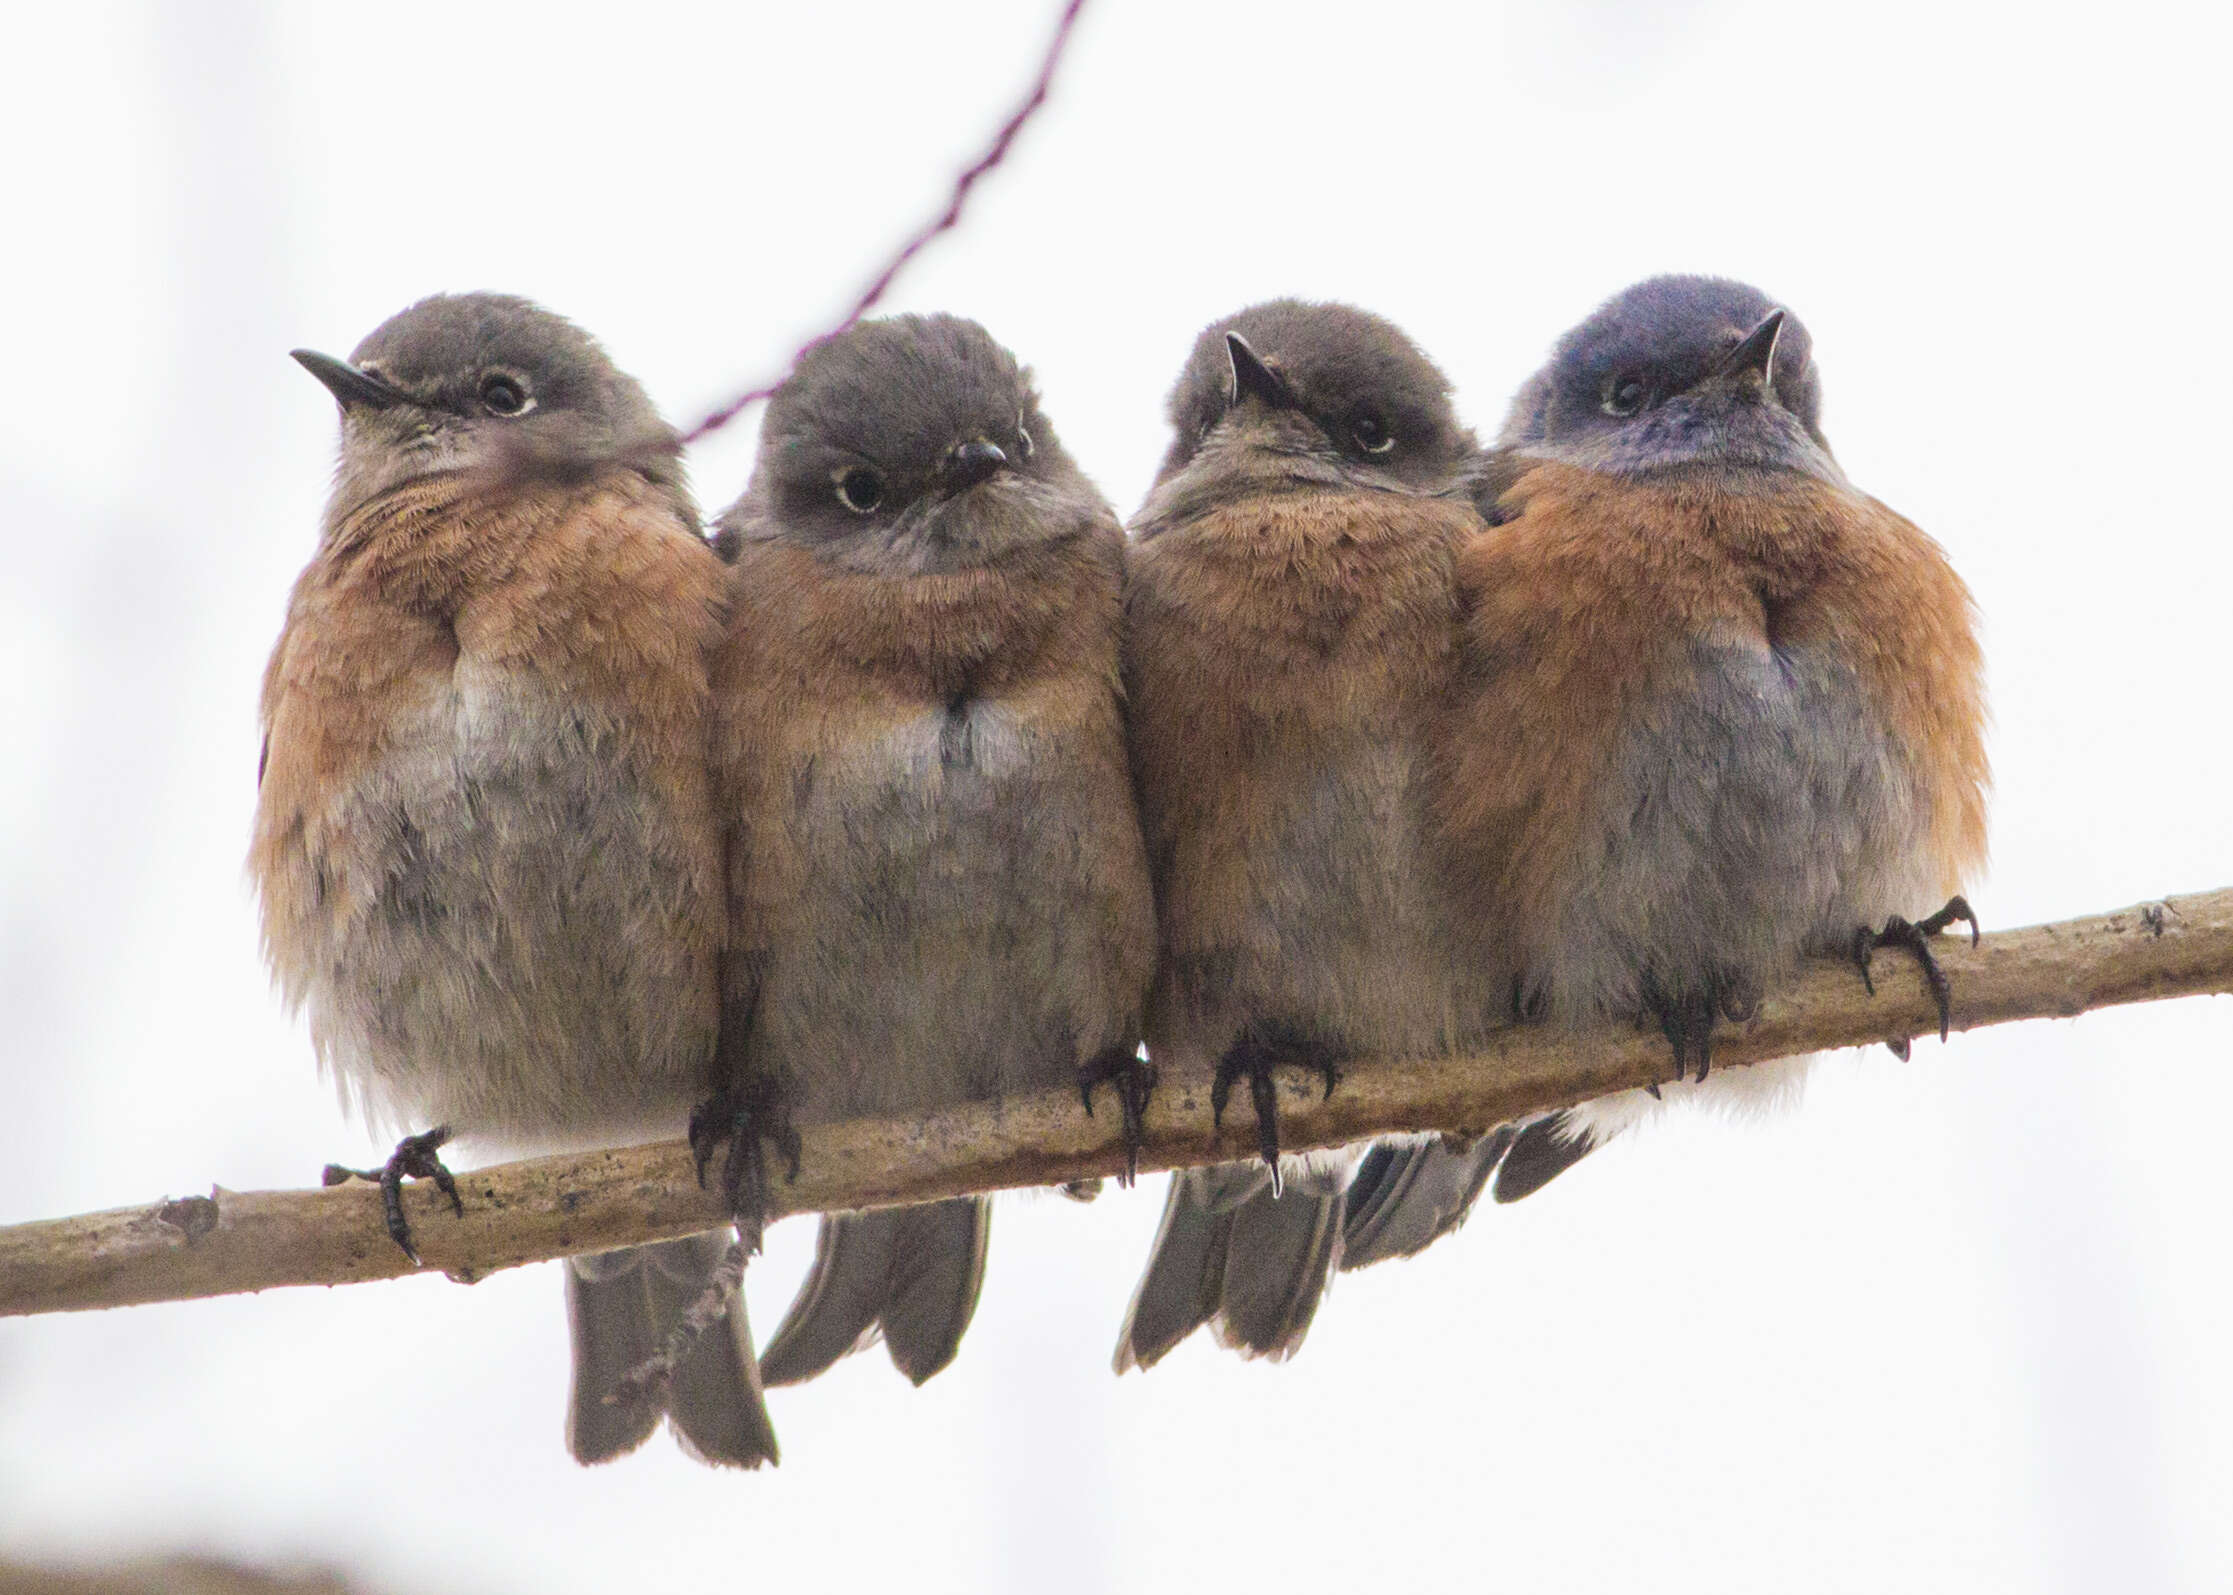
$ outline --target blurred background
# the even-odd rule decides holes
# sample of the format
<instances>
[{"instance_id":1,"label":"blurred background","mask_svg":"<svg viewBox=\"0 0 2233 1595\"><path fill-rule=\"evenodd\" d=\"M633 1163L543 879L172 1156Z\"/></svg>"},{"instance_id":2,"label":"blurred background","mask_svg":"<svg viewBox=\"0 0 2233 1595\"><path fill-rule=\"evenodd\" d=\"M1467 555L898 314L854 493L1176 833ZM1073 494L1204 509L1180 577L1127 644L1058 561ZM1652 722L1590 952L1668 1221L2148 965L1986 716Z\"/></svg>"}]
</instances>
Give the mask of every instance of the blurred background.
<instances>
[{"instance_id":1,"label":"blurred background","mask_svg":"<svg viewBox=\"0 0 2233 1595\"><path fill-rule=\"evenodd\" d=\"M2225 1270L2233 1008L2201 999L1832 1058L1800 1111L1761 1125L1680 1117L1410 1263L1341 1278L1292 1364L1245 1366L1198 1337L1148 1376L1111 1377L1107 1357L1163 1193L1002 1202L981 1311L957 1365L917 1392L876 1351L773 1401L786 1461L764 1477L697 1469L664 1437L610 1468L579 1470L561 1444L566 1355L556 1267L0 1323L0 1555L67 1562L185 1553L329 1568L376 1587L585 1592L718 1576L764 1585L1099 1591L1437 1576L1556 1591L2205 1591L2233 1583L2233 1294ZM1096 0L1041 121L890 304L973 314L1035 366L1063 438L1122 510L1138 503L1163 444L1160 400L1200 324L1272 294L1349 298L1393 317L1443 362L1484 430L1557 332L1630 279L1680 268L1754 279L1809 322L1826 381L1826 428L1853 478L1941 538L1981 603L1996 713L1994 871L1972 898L1993 929L2233 883L2233 744L2224 736L2229 514L2205 474L2224 458L2223 39L2214 13L2141 1L2083 14L1916 0L1796 8L1755 0L1338 5ZM327 1159L374 1159L267 989L240 867L254 794L257 678L324 498L335 407L285 351L336 350L428 291L510 289L579 319L682 421L771 371L843 306L1012 105L1052 26L1051 0L939 5L272 4L19 7L0 74L6 360L0 387L0 1071L0 1223L207 1190L309 1184ZM749 1289L764 1334L807 1262L811 1225L780 1225ZM749 421L692 456L709 511L743 485Z\"/></svg>"}]
</instances>

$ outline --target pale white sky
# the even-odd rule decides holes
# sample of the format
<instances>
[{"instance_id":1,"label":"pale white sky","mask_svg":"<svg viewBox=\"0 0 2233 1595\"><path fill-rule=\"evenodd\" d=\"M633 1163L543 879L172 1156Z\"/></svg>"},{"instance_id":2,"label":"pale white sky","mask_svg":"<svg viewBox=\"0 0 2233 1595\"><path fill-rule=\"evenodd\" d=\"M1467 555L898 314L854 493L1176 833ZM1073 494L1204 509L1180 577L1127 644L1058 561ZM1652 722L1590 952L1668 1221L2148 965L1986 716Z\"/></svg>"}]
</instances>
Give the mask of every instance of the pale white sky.
<instances>
[{"instance_id":1,"label":"pale white sky","mask_svg":"<svg viewBox=\"0 0 2233 1595\"><path fill-rule=\"evenodd\" d=\"M1673 1121L1411 1263L1342 1279L1292 1365L1245 1366L1198 1339L1150 1375L1113 1379L1106 1360L1162 1194L1003 1203L977 1327L953 1370L916 1392L876 1352L773 1402L787 1461L756 1478L696 1469L666 1440L594 1473L565 1457L560 1283L552 1268L0 1324L0 1550L80 1554L186 1546L332 1561L398 1588L587 1591L713 1578L944 1591L1439 1579L1556 1591L2206 1591L2233 1583L2233 1291L2226 1282L2233 1007L2193 1001L1833 1059L1802 1110L1766 1124ZM1122 509L1137 503L1162 446L1161 395L1203 321L1275 293L1349 297L1404 323L1446 366L1484 429L1557 332L1627 280L1676 268L1752 278L1809 322L1826 378L1828 432L1854 478L1938 535L1982 603L1996 717L1995 869L1973 899L1994 928L2233 883L2233 750L2224 734L2229 516L2208 475L2226 460L2224 23L2201 7L1693 4L1331 5L1095 0L1048 115L893 304L975 314L1039 370L1055 424ZM1006 109L1046 36L1049 0L944 5L22 6L0 63L6 355L0 398L0 834L0 1222L206 1189L307 1183L329 1157L370 1157L266 989L239 867L253 798L256 677L314 530L332 452L333 406L284 351L347 347L395 308L438 288L524 291L591 327L679 419L762 374L839 306ZM809 1228L789 1223L750 1282L763 1334L804 1266ZM692 462L709 509L741 487L751 436L742 426Z\"/></svg>"}]
</instances>

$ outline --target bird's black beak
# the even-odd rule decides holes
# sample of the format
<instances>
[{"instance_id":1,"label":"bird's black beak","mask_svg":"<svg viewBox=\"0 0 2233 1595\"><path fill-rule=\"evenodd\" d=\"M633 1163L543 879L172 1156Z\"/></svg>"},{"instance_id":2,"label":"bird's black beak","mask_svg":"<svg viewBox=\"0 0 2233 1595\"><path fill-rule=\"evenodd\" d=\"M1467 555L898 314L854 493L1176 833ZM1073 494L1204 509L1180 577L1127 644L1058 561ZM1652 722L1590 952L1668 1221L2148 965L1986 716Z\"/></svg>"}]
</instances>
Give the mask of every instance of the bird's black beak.
<instances>
[{"instance_id":1,"label":"bird's black beak","mask_svg":"<svg viewBox=\"0 0 2233 1595\"><path fill-rule=\"evenodd\" d=\"M1240 334L1229 331L1226 336L1231 372L1230 405L1237 405L1246 397L1253 396L1269 406L1277 408L1295 408L1294 395L1284 379L1261 360Z\"/></svg>"},{"instance_id":2,"label":"bird's black beak","mask_svg":"<svg viewBox=\"0 0 2233 1595\"><path fill-rule=\"evenodd\" d=\"M941 468L941 475L954 493L964 491L985 481L1010 463L1007 454L995 444L981 438L958 445L947 454Z\"/></svg>"},{"instance_id":3,"label":"bird's black beak","mask_svg":"<svg viewBox=\"0 0 2233 1595\"><path fill-rule=\"evenodd\" d=\"M1721 359L1711 374L1716 379L1757 372L1765 383L1771 380L1773 363L1786 312L1779 308L1771 312Z\"/></svg>"},{"instance_id":4,"label":"bird's black beak","mask_svg":"<svg viewBox=\"0 0 2233 1595\"><path fill-rule=\"evenodd\" d=\"M360 369L351 363L312 350L298 349L290 352L292 357L322 383L345 409L358 406L386 408L406 401L407 395L382 379Z\"/></svg>"}]
</instances>

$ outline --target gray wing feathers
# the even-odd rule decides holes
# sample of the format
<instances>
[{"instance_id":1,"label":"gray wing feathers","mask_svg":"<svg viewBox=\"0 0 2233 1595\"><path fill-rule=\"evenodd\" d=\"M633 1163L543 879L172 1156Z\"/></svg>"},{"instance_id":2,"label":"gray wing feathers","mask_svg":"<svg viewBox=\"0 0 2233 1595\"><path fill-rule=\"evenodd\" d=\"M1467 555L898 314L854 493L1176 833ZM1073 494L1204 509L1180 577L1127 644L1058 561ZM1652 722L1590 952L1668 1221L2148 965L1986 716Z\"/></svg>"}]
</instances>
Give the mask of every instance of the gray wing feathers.
<instances>
[{"instance_id":1,"label":"gray wing feathers","mask_svg":"<svg viewBox=\"0 0 2233 1595\"><path fill-rule=\"evenodd\" d=\"M607 1461L631 1451L648 1437L663 1415L669 1418L686 1450L708 1462L750 1467L779 1459L772 1424L764 1405L741 1294L733 1294L725 1318L700 1336L677 1368L664 1398L654 1394L623 1402L606 1401L630 1372L661 1349L668 1334L704 1288L727 1248L729 1231L569 1259L564 1273L573 1355L573 1384L567 1419L568 1446L583 1464Z\"/></svg>"}]
</instances>

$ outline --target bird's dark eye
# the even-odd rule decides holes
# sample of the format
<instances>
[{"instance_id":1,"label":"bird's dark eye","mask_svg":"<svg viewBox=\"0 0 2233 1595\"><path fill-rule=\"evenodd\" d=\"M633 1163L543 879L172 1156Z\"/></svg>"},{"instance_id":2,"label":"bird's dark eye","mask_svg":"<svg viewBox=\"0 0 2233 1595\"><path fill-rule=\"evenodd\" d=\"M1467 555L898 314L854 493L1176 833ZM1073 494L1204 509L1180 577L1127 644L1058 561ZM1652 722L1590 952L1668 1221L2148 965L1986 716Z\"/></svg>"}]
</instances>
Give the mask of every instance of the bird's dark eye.
<instances>
[{"instance_id":1,"label":"bird's dark eye","mask_svg":"<svg viewBox=\"0 0 2233 1595\"><path fill-rule=\"evenodd\" d=\"M1019 420L1017 435L1020 460L1030 460L1035 449L1034 441L1028 431Z\"/></svg>"},{"instance_id":2,"label":"bird's dark eye","mask_svg":"<svg viewBox=\"0 0 2233 1595\"><path fill-rule=\"evenodd\" d=\"M881 504L885 491L885 484L880 474L872 468L857 466L843 470L836 479L836 493L845 507L857 514L870 514Z\"/></svg>"},{"instance_id":3,"label":"bird's dark eye","mask_svg":"<svg viewBox=\"0 0 2233 1595\"><path fill-rule=\"evenodd\" d=\"M1353 439L1366 454L1383 455L1394 449L1396 438L1379 416L1367 413L1354 418L1351 428Z\"/></svg>"},{"instance_id":4,"label":"bird's dark eye","mask_svg":"<svg viewBox=\"0 0 2233 1595\"><path fill-rule=\"evenodd\" d=\"M500 374L493 374L483 378L479 390L480 402L489 413L499 416L515 416L525 412L533 404L522 384L515 378Z\"/></svg>"},{"instance_id":5,"label":"bird's dark eye","mask_svg":"<svg viewBox=\"0 0 2233 1595\"><path fill-rule=\"evenodd\" d=\"M1633 373L1621 373L1606 381L1601 406L1605 413L1618 417L1633 416L1644 408L1650 396L1650 390L1643 378Z\"/></svg>"}]
</instances>

